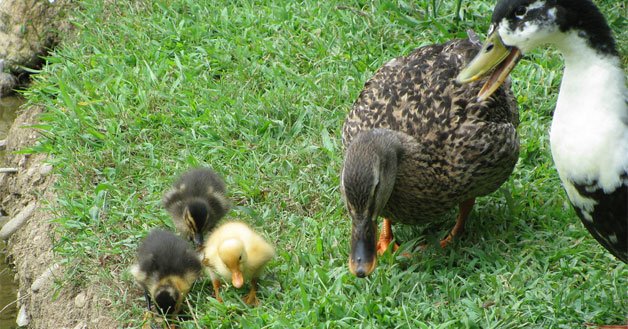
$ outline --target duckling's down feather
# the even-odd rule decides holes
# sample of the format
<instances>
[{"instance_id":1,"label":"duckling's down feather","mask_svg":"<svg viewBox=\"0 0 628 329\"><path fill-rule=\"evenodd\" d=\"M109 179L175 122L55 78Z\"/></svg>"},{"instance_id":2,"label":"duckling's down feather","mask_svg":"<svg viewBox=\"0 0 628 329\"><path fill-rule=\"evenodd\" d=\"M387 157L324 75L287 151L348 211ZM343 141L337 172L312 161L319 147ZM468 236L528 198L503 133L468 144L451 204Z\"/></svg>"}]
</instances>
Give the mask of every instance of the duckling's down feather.
<instances>
[{"instance_id":1,"label":"duckling's down feather","mask_svg":"<svg viewBox=\"0 0 628 329\"><path fill-rule=\"evenodd\" d=\"M186 236L194 235L185 224L183 216L185 207L190 205L193 201L199 201L207 205L208 215L208 220L203 227L197 227L200 232L207 232L214 228L218 221L228 212L231 207L231 203L227 197L227 190L224 182L220 176L210 168L196 168L184 174L173 184L173 188L164 195L162 202L167 211L171 214L177 231Z\"/></svg>"},{"instance_id":2,"label":"duckling's down feather","mask_svg":"<svg viewBox=\"0 0 628 329\"><path fill-rule=\"evenodd\" d=\"M158 230L154 230L145 238L138 249L137 257L138 263L131 270L133 275L152 292L157 284L160 280L169 276L175 276L183 278L198 277L202 269L199 257L187 242L169 231Z\"/></svg>"},{"instance_id":3,"label":"duckling's down feather","mask_svg":"<svg viewBox=\"0 0 628 329\"><path fill-rule=\"evenodd\" d=\"M244 223L236 221L224 223L215 229L208 237L204 253L204 264L208 265L212 279L216 279L218 275L226 279L231 278L231 273L221 259L218 250L223 242L233 238L238 239L243 242L244 248L243 262L241 265L241 270L245 281L258 277L263 270L266 263L275 255L274 247L269 243L260 235Z\"/></svg>"}]
</instances>

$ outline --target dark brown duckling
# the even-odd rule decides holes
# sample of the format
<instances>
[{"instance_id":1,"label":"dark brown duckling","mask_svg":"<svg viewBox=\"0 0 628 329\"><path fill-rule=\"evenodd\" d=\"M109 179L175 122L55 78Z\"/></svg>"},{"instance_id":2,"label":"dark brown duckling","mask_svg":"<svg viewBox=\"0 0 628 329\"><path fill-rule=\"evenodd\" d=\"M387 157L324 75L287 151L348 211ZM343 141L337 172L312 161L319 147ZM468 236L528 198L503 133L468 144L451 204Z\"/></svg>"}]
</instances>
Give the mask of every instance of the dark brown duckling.
<instances>
[{"instance_id":1,"label":"dark brown duckling","mask_svg":"<svg viewBox=\"0 0 628 329\"><path fill-rule=\"evenodd\" d=\"M227 191L224 182L220 176L211 169L207 168L196 168L182 175L174 184L173 188L163 196L163 205L170 214L176 229L181 235L194 241L195 245L200 249L203 245L204 235L215 227L218 221L228 212L231 207L231 203L226 195Z\"/></svg>"},{"instance_id":2,"label":"dark brown duckling","mask_svg":"<svg viewBox=\"0 0 628 329\"><path fill-rule=\"evenodd\" d=\"M202 269L199 256L187 242L170 231L154 230L144 239L138 249L137 258L138 263L131 267L130 272L144 289L148 310L151 311L151 300L153 300L162 314L170 316L179 313L184 297L200 274Z\"/></svg>"}]
</instances>

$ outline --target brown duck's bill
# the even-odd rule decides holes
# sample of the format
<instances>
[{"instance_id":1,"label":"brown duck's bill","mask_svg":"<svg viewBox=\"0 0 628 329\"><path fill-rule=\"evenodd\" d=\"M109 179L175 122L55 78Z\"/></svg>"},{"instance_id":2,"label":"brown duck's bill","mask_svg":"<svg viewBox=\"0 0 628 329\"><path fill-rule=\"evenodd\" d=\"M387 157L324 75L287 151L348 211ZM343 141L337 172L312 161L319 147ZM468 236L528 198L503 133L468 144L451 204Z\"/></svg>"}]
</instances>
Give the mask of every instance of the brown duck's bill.
<instances>
[{"instance_id":1,"label":"brown duck's bill","mask_svg":"<svg viewBox=\"0 0 628 329\"><path fill-rule=\"evenodd\" d=\"M461 84L473 82L487 75L492 71L492 73L478 94L478 101L482 101L490 97L499 86L504 82L506 78L521 58L521 51L516 47L508 47L504 45L496 31L489 35L489 36L476 56L467 67L462 70L456 78L456 82Z\"/></svg>"},{"instance_id":2,"label":"brown duck's bill","mask_svg":"<svg viewBox=\"0 0 628 329\"><path fill-rule=\"evenodd\" d=\"M351 250L349 258L349 268L351 273L361 278L368 276L374 271L377 261L376 242L377 222L373 220L366 220L362 221L354 221L352 224Z\"/></svg>"}]
</instances>

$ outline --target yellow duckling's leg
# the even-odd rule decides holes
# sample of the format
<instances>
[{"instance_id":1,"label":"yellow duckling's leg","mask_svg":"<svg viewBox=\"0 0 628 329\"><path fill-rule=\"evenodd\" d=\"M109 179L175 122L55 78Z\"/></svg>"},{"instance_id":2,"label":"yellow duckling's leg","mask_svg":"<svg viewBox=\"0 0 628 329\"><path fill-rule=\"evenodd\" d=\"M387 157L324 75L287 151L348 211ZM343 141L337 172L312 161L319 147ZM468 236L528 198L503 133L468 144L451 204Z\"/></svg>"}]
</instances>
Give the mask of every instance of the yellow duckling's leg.
<instances>
[{"instance_id":1,"label":"yellow duckling's leg","mask_svg":"<svg viewBox=\"0 0 628 329\"><path fill-rule=\"evenodd\" d=\"M450 234L445 239L440 242L440 247L445 247L455 237L459 237L464 230L465 222L473 207L474 206L475 198L471 198L464 201L459 204L459 215L456 223Z\"/></svg>"},{"instance_id":2,"label":"yellow duckling's leg","mask_svg":"<svg viewBox=\"0 0 628 329\"><path fill-rule=\"evenodd\" d=\"M218 302L223 303L223 301L220 296L219 293L220 280L218 279L214 279L216 280L212 280L212 283L215 294L218 301Z\"/></svg>"},{"instance_id":3,"label":"yellow duckling's leg","mask_svg":"<svg viewBox=\"0 0 628 329\"><path fill-rule=\"evenodd\" d=\"M248 305L252 305L256 306L259 305L259 301L256 298L256 290L257 278L253 278L252 281L251 285L252 285L249 295L242 300Z\"/></svg>"}]
</instances>

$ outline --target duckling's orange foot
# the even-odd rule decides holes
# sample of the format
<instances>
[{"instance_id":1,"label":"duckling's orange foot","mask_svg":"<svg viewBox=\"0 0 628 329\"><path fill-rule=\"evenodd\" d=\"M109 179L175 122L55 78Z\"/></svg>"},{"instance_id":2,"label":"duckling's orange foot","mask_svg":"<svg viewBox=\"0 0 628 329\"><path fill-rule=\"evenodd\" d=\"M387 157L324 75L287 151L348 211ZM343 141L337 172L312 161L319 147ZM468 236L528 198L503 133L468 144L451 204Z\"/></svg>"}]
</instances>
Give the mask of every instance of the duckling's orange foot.
<instances>
[{"instance_id":1,"label":"duckling's orange foot","mask_svg":"<svg viewBox=\"0 0 628 329\"><path fill-rule=\"evenodd\" d=\"M223 301L219 294L220 280L216 279L211 281L213 282L212 283L214 291L215 292L216 298L219 303L223 303Z\"/></svg>"},{"instance_id":2,"label":"duckling's orange foot","mask_svg":"<svg viewBox=\"0 0 628 329\"><path fill-rule=\"evenodd\" d=\"M254 291L253 291L243 299L244 303L248 305L254 306L258 306L260 303L258 299L257 300L256 295Z\"/></svg>"},{"instance_id":3,"label":"duckling's orange foot","mask_svg":"<svg viewBox=\"0 0 628 329\"><path fill-rule=\"evenodd\" d=\"M155 323L153 316L154 316L154 313L150 311L146 311L144 316L143 321L142 319L143 325L140 327L143 329L156 329L160 327Z\"/></svg>"},{"instance_id":4,"label":"duckling's orange foot","mask_svg":"<svg viewBox=\"0 0 628 329\"><path fill-rule=\"evenodd\" d=\"M252 281L252 286L250 291L248 295L243 300L245 304L255 306L259 305L259 301L256 298L256 285L257 281L258 280L254 279Z\"/></svg>"}]
</instances>

